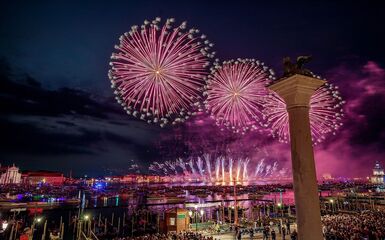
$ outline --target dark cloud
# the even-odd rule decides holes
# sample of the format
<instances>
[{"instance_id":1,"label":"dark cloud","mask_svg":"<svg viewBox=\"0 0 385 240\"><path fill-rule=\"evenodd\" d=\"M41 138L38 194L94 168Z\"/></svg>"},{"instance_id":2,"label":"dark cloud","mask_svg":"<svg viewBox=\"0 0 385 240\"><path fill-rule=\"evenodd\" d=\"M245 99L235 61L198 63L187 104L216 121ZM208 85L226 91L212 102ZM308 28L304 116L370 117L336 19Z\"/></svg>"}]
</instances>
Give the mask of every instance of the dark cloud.
<instances>
[{"instance_id":1,"label":"dark cloud","mask_svg":"<svg viewBox=\"0 0 385 240\"><path fill-rule=\"evenodd\" d=\"M100 164L104 165L106 169L117 165L122 159L129 158L123 161L128 163L130 157L134 157L134 160L144 166L152 159L157 158L157 152L148 150L152 144L153 140L159 129L128 117L113 99L108 99L101 97L96 97L84 91L66 88L55 90L49 90L45 88L36 80L32 79L27 75L16 80L6 62L2 60L0 76L0 110L2 114L0 118L0 150L3 163L15 162L21 165L32 162L39 163L44 162L45 167L54 169L60 165L57 161L65 156L74 161L79 163L79 169L74 165L68 164L64 169L74 168L74 170L82 169L81 165L91 159L101 161L94 167L88 166L87 172L101 174ZM23 154L23 162L16 158ZM119 150L111 151L117 148L124 149L122 154ZM37 168L41 168L40 164L36 166ZM51 161L43 160L51 158ZM120 159L117 164L116 159ZM119 153L124 155L118 156Z\"/></svg>"}]
</instances>

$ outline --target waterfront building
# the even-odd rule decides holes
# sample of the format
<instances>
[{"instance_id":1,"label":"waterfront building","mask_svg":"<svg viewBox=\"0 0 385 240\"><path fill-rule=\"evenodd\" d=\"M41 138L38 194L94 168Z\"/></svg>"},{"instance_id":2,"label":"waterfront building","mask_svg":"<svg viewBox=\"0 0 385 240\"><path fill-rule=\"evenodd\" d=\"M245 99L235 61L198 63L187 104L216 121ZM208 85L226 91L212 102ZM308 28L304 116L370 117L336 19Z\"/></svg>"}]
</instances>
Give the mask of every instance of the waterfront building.
<instances>
[{"instance_id":1,"label":"waterfront building","mask_svg":"<svg viewBox=\"0 0 385 240\"><path fill-rule=\"evenodd\" d=\"M324 173L322 176L323 180L334 180L334 179L330 173Z\"/></svg>"},{"instance_id":2,"label":"waterfront building","mask_svg":"<svg viewBox=\"0 0 385 240\"><path fill-rule=\"evenodd\" d=\"M377 160L373 169L373 174L371 178L371 183L378 184L383 184L384 182L384 176L385 178L384 170L381 166L379 162Z\"/></svg>"},{"instance_id":3,"label":"waterfront building","mask_svg":"<svg viewBox=\"0 0 385 240\"><path fill-rule=\"evenodd\" d=\"M63 173L51 171L45 171L42 170L38 171L29 171L23 172L22 177L25 184L35 185L39 184L43 184L60 185L64 183L65 179Z\"/></svg>"},{"instance_id":4,"label":"waterfront building","mask_svg":"<svg viewBox=\"0 0 385 240\"><path fill-rule=\"evenodd\" d=\"M21 182L21 173L19 172L19 168L14 165L14 164L10 167L2 167L0 164L0 185L11 184L20 184Z\"/></svg>"}]
</instances>

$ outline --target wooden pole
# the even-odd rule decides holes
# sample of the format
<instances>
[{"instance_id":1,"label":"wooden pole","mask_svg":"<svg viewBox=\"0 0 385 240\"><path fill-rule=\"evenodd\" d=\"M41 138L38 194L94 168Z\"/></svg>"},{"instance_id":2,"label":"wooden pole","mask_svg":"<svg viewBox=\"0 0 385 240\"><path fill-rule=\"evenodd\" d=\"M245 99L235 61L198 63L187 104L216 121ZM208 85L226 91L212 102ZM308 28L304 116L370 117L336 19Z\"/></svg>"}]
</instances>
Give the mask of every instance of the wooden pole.
<instances>
[{"instance_id":1,"label":"wooden pole","mask_svg":"<svg viewBox=\"0 0 385 240\"><path fill-rule=\"evenodd\" d=\"M105 218L105 222L104 226L105 224L104 229L104 234L107 234L107 218Z\"/></svg>"},{"instance_id":2,"label":"wooden pole","mask_svg":"<svg viewBox=\"0 0 385 240\"><path fill-rule=\"evenodd\" d=\"M146 218L144 222L144 232L146 231ZM146 214L146 213L145 213ZM146 216L146 215L145 215Z\"/></svg>"},{"instance_id":3,"label":"wooden pole","mask_svg":"<svg viewBox=\"0 0 385 240\"><path fill-rule=\"evenodd\" d=\"M81 235L83 231L83 225L81 220L79 220L79 226L78 230L79 228L78 235L78 239L82 238L81 237Z\"/></svg>"},{"instance_id":4,"label":"wooden pole","mask_svg":"<svg viewBox=\"0 0 385 240\"><path fill-rule=\"evenodd\" d=\"M64 239L64 223L62 223L61 231L60 234L60 238L63 239Z\"/></svg>"},{"instance_id":5,"label":"wooden pole","mask_svg":"<svg viewBox=\"0 0 385 240\"><path fill-rule=\"evenodd\" d=\"M120 229L120 218L119 216L118 220L117 233L119 237Z\"/></svg>"},{"instance_id":6,"label":"wooden pole","mask_svg":"<svg viewBox=\"0 0 385 240\"><path fill-rule=\"evenodd\" d=\"M35 220L34 220L31 226L31 240L33 239L35 224Z\"/></svg>"},{"instance_id":7,"label":"wooden pole","mask_svg":"<svg viewBox=\"0 0 385 240\"><path fill-rule=\"evenodd\" d=\"M16 221L15 233L14 238L16 240L17 234L18 234L19 226Z\"/></svg>"},{"instance_id":8,"label":"wooden pole","mask_svg":"<svg viewBox=\"0 0 385 240\"><path fill-rule=\"evenodd\" d=\"M87 236L91 237L92 226L92 222L90 219L89 224L89 230L88 234L90 234Z\"/></svg>"},{"instance_id":9,"label":"wooden pole","mask_svg":"<svg viewBox=\"0 0 385 240\"><path fill-rule=\"evenodd\" d=\"M132 213L131 229L131 239L133 236L134 222L134 213Z\"/></svg>"},{"instance_id":10,"label":"wooden pole","mask_svg":"<svg viewBox=\"0 0 385 240\"><path fill-rule=\"evenodd\" d=\"M231 224L232 218L232 208L230 207L228 207L228 216L230 224Z\"/></svg>"},{"instance_id":11,"label":"wooden pole","mask_svg":"<svg viewBox=\"0 0 385 240\"><path fill-rule=\"evenodd\" d=\"M123 215L122 224L123 232L123 236L125 233L125 220L126 216L124 211Z\"/></svg>"},{"instance_id":12,"label":"wooden pole","mask_svg":"<svg viewBox=\"0 0 385 240\"><path fill-rule=\"evenodd\" d=\"M161 232L160 231L160 216L158 212L157 217L157 233Z\"/></svg>"},{"instance_id":13,"label":"wooden pole","mask_svg":"<svg viewBox=\"0 0 385 240\"><path fill-rule=\"evenodd\" d=\"M73 224L73 233L75 234L77 226L77 220L75 216L75 222Z\"/></svg>"},{"instance_id":14,"label":"wooden pole","mask_svg":"<svg viewBox=\"0 0 385 240\"><path fill-rule=\"evenodd\" d=\"M47 220L45 220L43 232L42 236L42 240L45 240L46 234Z\"/></svg>"},{"instance_id":15,"label":"wooden pole","mask_svg":"<svg viewBox=\"0 0 385 240\"><path fill-rule=\"evenodd\" d=\"M234 225L237 226L238 224L238 211L237 196L237 184L235 180L234 182Z\"/></svg>"},{"instance_id":16,"label":"wooden pole","mask_svg":"<svg viewBox=\"0 0 385 240\"><path fill-rule=\"evenodd\" d=\"M14 228L15 223L12 224L11 232L9 238L9 240L13 240L13 236Z\"/></svg>"}]
</instances>

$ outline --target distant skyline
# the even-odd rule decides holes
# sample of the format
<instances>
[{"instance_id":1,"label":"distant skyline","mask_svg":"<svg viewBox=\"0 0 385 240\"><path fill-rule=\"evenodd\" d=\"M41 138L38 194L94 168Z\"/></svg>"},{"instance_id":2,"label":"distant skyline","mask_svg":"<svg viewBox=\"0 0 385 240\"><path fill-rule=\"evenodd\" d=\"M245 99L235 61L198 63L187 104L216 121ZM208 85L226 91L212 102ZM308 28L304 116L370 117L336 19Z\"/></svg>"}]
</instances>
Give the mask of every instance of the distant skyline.
<instances>
[{"instance_id":1,"label":"distant skyline","mask_svg":"<svg viewBox=\"0 0 385 240\"><path fill-rule=\"evenodd\" d=\"M54 3L50 1L31 2L25 1L2 1L0 7L0 164L5 165L14 163L24 169L58 170L68 174L71 169L78 176L86 174L90 176L131 172L130 165L139 164L144 171L150 162L170 157L159 150L160 140L167 136L177 142L173 128L164 129L130 118L114 100L107 75L109 58L120 35L130 29L131 25L140 24L146 19L175 17L177 22L187 20L188 26L198 28L215 44L214 49L221 60L236 58L257 58L281 74L282 57L289 56L293 58L302 54L312 54L314 59L309 65L310 69L340 87L341 94L346 101L344 127L334 136L315 148L318 174L328 172L338 176L368 176L377 159L385 165L385 58L384 54L385 30L382 24L385 19L383 12L385 3L380 1L330 2L271 1L265 2L238 1L234 2L218 1L114 1L70 2ZM288 165L288 144L279 144L275 139L267 138L260 143L270 150L274 156L282 156L281 163ZM217 130L214 125L206 124L203 131L214 146L218 141L210 133ZM170 152L187 155L191 150L186 143L177 143L178 152L169 145ZM261 141L256 139L262 137L253 133L245 137L252 143ZM186 129L199 127L190 125L178 126L183 134L191 134Z\"/></svg>"}]
</instances>

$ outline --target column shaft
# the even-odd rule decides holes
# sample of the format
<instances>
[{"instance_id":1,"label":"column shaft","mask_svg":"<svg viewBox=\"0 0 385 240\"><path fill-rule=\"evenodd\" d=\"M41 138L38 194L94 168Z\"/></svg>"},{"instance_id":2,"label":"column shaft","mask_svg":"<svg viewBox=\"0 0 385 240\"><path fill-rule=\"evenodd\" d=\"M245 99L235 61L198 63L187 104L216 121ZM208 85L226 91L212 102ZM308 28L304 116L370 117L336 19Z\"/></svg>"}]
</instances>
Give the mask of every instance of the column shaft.
<instances>
[{"instance_id":1,"label":"column shaft","mask_svg":"<svg viewBox=\"0 0 385 240\"><path fill-rule=\"evenodd\" d=\"M291 144L292 162L293 182L295 194L295 199L297 216L298 238L300 240L322 240L321 221L319 201L315 167L312 144L309 117L309 107L305 106L294 106L288 108L290 129Z\"/></svg>"}]
</instances>

